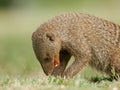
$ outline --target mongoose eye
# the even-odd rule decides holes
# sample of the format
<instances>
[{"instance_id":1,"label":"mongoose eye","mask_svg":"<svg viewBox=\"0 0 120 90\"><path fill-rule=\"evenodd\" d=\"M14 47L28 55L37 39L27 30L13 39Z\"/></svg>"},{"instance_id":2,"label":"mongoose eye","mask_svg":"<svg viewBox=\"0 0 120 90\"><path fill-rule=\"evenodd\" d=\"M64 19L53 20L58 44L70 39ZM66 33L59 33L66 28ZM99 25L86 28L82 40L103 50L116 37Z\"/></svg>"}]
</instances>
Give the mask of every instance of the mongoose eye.
<instances>
[{"instance_id":1,"label":"mongoose eye","mask_svg":"<svg viewBox=\"0 0 120 90\"><path fill-rule=\"evenodd\" d=\"M51 57L47 57L43 59L45 60L44 61L47 63L48 61L48 63L52 61L52 58Z\"/></svg>"},{"instance_id":2,"label":"mongoose eye","mask_svg":"<svg viewBox=\"0 0 120 90\"><path fill-rule=\"evenodd\" d=\"M48 57L44 59L46 61L44 62L49 62L50 60Z\"/></svg>"}]
</instances>

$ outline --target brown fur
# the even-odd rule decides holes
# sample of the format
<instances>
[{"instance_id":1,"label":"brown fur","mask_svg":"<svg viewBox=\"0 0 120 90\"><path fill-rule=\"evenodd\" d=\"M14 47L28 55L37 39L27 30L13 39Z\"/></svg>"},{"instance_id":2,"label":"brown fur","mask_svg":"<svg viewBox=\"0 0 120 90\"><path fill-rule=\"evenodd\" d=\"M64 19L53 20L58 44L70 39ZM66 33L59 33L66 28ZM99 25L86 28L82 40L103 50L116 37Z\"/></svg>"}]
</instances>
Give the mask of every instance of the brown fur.
<instances>
[{"instance_id":1,"label":"brown fur","mask_svg":"<svg viewBox=\"0 0 120 90\"><path fill-rule=\"evenodd\" d=\"M67 13L55 17L47 22L43 24L33 33L32 38L33 48L35 52L37 58L41 64L45 73L48 74L46 75L51 74L55 76L70 77L72 77L80 71L86 64L90 64L91 66L96 68L98 70L106 73L110 75L112 75L112 74L111 70L114 68L116 74L120 75L120 26L109 21L93 16L87 15L88 14L76 13ZM75 61L65 70L67 64L71 56L75 56ZM58 65L58 66L53 65L56 61Z\"/></svg>"}]
</instances>

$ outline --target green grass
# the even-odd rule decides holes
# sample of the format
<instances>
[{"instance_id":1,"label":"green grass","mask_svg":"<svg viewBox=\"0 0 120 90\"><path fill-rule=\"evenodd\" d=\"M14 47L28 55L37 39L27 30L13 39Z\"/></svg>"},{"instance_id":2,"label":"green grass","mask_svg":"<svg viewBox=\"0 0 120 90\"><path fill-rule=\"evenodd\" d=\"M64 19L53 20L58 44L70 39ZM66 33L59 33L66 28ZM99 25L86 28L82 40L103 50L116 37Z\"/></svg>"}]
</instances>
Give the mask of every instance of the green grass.
<instances>
[{"instance_id":1,"label":"green grass","mask_svg":"<svg viewBox=\"0 0 120 90\"><path fill-rule=\"evenodd\" d=\"M21 74L26 74L33 70L34 69L35 71L35 67L38 63L35 57L34 58L34 54L32 50L31 40L28 39L28 41L23 39L21 36L21 38L16 36L17 37L11 36L8 37L1 40L0 55L0 64L1 62L0 69L1 73L0 75L9 74L9 75L12 74L10 75ZM39 68L41 67L36 67Z\"/></svg>"},{"instance_id":2,"label":"green grass","mask_svg":"<svg viewBox=\"0 0 120 90\"><path fill-rule=\"evenodd\" d=\"M43 75L41 76L36 76L24 77L20 76L16 77L12 78L14 77L9 77L7 76L1 79L0 80L0 89L3 90L50 90L48 89L57 90L81 90L79 89L84 90L119 90L120 88L120 82L118 81L112 81L112 82L105 80L103 80L99 82L92 82L89 80L82 78L79 76L76 77L71 79L63 79L59 77L55 77L49 76L47 77Z\"/></svg>"}]
</instances>

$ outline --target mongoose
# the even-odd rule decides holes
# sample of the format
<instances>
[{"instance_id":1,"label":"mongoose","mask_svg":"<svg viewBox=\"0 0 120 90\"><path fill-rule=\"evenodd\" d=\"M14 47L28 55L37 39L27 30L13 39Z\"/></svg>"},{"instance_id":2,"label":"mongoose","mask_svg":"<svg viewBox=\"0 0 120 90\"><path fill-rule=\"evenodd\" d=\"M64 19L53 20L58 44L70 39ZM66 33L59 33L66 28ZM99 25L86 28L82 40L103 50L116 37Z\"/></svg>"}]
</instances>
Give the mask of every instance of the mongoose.
<instances>
[{"instance_id":1,"label":"mongoose","mask_svg":"<svg viewBox=\"0 0 120 90\"><path fill-rule=\"evenodd\" d=\"M41 25L40 26L32 35L32 43L35 54L41 65L46 75L51 75L65 77L72 77L78 73L82 68L88 64L93 67L100 71L104 72L109 75L111 76L114 69L114 71L116 75L120 75L120 26L111 22L91 15L80 13L66 13L54 17ZM66 67L72 55L75 59L71 65L66 69Z\"/></svg>"}]
</instances>

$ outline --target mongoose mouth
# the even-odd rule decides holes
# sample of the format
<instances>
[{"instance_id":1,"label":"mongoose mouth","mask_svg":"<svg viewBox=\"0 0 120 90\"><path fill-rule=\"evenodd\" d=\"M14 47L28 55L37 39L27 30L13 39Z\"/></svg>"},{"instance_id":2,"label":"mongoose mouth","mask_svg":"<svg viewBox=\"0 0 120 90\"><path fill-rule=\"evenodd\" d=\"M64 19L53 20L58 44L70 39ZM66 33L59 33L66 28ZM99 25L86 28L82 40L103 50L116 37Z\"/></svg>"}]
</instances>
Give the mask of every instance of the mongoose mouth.
<instances>
[{"instance_id":1,"label":"mongoose mouth","mask_svg":"<svg viewBox=\"0 0 120 90\"><path fill-rule=\"evenodd\" d=\"M54 67L58 67L59 65L59 64L55 59L54 63Z\"/></svg>"},{"instance_id":2,"label":"mongoose mouth","mask_svg":"<svg viewBox=\"0 0 120 90\"><path fill-rule=\"evenodd\" d=\"M58 67L60 64L59 55L60 54L54 56L54 67Z\"/></svg>"}]
</instances>

